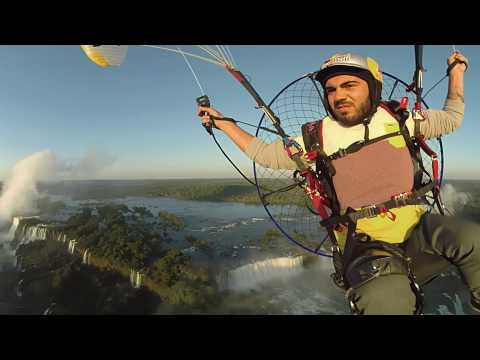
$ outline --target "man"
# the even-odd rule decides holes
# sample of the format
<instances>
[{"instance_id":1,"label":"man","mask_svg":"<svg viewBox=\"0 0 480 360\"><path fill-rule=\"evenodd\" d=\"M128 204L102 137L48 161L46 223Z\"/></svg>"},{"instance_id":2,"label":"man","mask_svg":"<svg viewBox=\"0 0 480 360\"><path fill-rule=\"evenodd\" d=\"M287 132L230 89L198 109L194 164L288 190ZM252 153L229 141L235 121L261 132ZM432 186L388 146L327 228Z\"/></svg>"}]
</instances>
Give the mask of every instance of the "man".
<instances>
[{"instance_id":1,"label":"man","mask_svg":"<svg viewBox=\"0 0 480 360\"><path fill-rule=\"evenodd\" d=\"M480 242L477 237L480 232L480 226L457 218L426 213L420 204L427 190L432 191L433 182L428 187L418 181L420 165L415 159L412 139L420 133L427 139L450 133L460 126L464 111L464 75L469 61L460 53L455 51L448 59L448 66L458 60L449 72L448 95L442 110L428 110L415 116L401 109L398 103L381 103L382 76L379 66L373 59L347 53L334 55L322 65L315 78L323 87L328 115L320 121L307 124L302 127L302 137L294 139L303 149L303 154L311 154L313 150L317 151L317 163L304 156L300 159L306 166L322 166L323 185L330 188L329 195L336 207L331 217L322 222L338 245L339 261L334 260L338 283L343 286L353 312L360 314L418 314L422 299L417 283L426 284L451 264L456 266L470 291L472 308L480 312ZM216 127L226 133L244 153L261 166L276 169L298 169L298 162L287 155L281 140L267 144L249 134L230 121L221 120L224 116L213 108L198 107L203 124L213 119Z\"/></svg>"}]
</instances>

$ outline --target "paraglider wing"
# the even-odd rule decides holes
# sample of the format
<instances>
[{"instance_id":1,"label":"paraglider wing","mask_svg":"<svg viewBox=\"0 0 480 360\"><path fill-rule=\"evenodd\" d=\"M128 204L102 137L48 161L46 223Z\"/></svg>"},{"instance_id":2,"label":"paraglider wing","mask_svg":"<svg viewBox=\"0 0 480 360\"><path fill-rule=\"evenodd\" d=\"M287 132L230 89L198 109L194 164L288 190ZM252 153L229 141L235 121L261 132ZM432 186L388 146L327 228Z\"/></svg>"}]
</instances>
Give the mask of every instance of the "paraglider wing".
<instances>
[{"instance_id":1,"label":"paraglider wing","mask_svg":"<svg viewBox=\"0 0 480 360\"><path fill-rule=\"evenodd\" d=\"M101 67L118 66L122 64L125 58L127 53L128 47L127 45L81 45L82 50L83 50L90 60Z\"/></svg>"}]
</instances>

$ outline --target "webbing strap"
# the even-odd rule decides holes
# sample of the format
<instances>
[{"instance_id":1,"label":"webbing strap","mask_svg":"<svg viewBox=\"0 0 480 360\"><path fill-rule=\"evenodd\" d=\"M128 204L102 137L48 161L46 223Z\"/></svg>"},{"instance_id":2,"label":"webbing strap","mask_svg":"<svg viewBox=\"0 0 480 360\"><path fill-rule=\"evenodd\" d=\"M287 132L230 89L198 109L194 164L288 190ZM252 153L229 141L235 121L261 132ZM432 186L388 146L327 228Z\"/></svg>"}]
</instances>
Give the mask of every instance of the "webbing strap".
<instances>
[{"instance_id":1,"label":"webbing strap","mask_svg":"<svg viewBox=\"0 0 480 360\"><path fill-rule=\"evenodd\" d=\"M434 188L435 184L432 182L418 190L414 191L409 194L402 194L392 197L392 199L383 203L365 207L359 210L354 210L338 216L333 216L321 222L321 225L328 227L340 224L346 224L352 222L356 223L359 219L366 218L372 218L386 212L391 209L411 205L416 205L424 203L423 197Z\"/></svg>"},{"instance_id":2,"label":"webbing strap","mask_svg":"<svg viewBox=\"0 0 480 360\"><path fill-rule=\"evenodd\" d=\"M328 156L328 159L333 160L337 159L356 152L360 150L365 146L373 144L389 138L397 136L402 135L402 131L398 131L392 133L386 134L367 141L360 142L356 142L352 144L345 149L340 149L336 152Z\"/></svg>"}]
</instances>

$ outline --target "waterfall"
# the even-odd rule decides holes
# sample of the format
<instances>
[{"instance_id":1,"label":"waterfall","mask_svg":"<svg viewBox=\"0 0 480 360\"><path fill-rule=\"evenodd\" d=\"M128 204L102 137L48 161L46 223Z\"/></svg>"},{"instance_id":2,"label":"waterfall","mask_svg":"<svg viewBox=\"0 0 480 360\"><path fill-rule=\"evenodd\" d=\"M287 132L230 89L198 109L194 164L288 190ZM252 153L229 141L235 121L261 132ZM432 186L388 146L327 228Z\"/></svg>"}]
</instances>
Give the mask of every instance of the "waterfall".
<instances>
[{"instance_id":1,"label":"waterfall","mask_svg":"<svg viewBox=\"0 0 480 360\"><path fill-rule=\"evenodd\" d=\"M64 234L60 232L57 236L56 240L60 242L60 241L64 243L66 242L66 234Z\"/></svg>"},{"instance_id":2,"label":"waterfall","mask_svg":"<svg viewBox=\"0 0 480 360\"><path fill-rule=\"evenodd\" d=\"M15 268L20 271L22 270L22 256L18 255L19 256L15 256Z\"/></svg>"},{"instance_id":3,"label":"waterfall","mask_svg":"<svg viewBox=\"0 0 480 360\"><path fill-rule=\"evenodd\" d=\"M130 271L130 282L132 286L133 288L134 286L134 271L132 268Z\"/></svg>"},{"instance_id":4,"label":"waterfall","mask_svg":"<svg viewBox=\"0 0 480 360\"><path fill-rule=\"evenodd\" d=\"M141 287L141 283L142 275L139 271L134 271L136 270L132 269L130 271L130 282L132 287L136 289L140 288Z\"/></svg>"},{"instance_id":5,"label":"waterfall","mask_svg":"<svg viewBox=\"0 0 480 360\"><path fill-rule=\"evenodd\" d=\"M135 289L136 287L137 289L141 287L141 282L142 274L141 276L140 272L137 271L136 281L135 285Z\"/></svg>"},{"instance_id":6,"label":"waterfall","mask_svg":"<svg viewBox=\"0 0 480 360\"><path fill-rule=\"evenodd\" d=\"M222 290L228 289L237 290L242 290L253 289L266 282L273 280L287 280L300 273L303 271L303 257L299 256L300 257L288 257L274 258L245 265L221 275L218 279L219 285Z\"/></svg>"},{"instance_id":7,"label":"waterfall","mask_svg":"<svg viewBox=\"0 0 480 360\"><path fill-rule=\"evenodd\" d=\"M8 237L7 236L8 241L12 241L14 239L15 233L19 225L21 218L22 217L13 217L12 225L11 226L9 230Z\"/></svg>"},{"instance_id":8,"label":"waterfall","mask_svg":"<svg viewBox=\"0 0 480 360\"><path fill-rule=\"evenodd\" d=\"M22 291L23 283L24 279L21 279L18 283L16 289L16 293L17 297L22 297L23 295L23 289Z\"/></svg>"},{"instance_id":9,"label":"waterfall","mask_svg":"<svg viewBox=\"0 0 480 360\"><path fill-rule=\"evenodd\" d=\"M56 303L51 303L49 307L43 312L43 315L52 315L54 314L54 310L56 306Z\"/></svg>"},{"instance_id":10,"label":"waterfall","mask_svg":"<svg viewBox=\"0 0 480 360\"><path fill-rule=\"evenodd\" d=\"M46 240L47 227L44 225L35 225L37 226L28 227L24 233L23 237L20 242L22 244L37 240Z\"/></svg>"},{"instance_id":11,"label":"waterfall","mask_svg":"<svg viewBox=\"0 0 480 360\"><path fill-rule=\"evenodd\" d=\"M7 241L10 242L16 239L18 242L17 247L22 244L25 244L35 240L45 240L46 234L46 225L39 225L28 227L24 226L19 229L20 223L22 219L40 218L37 216L23 217L17 216L12 218L12 224L9 229L7 236Z\"/></svg>"},{"instance_id":12,"label":"waterfall","mask_svg":"<svg viewBox=\"0 0 480 360\"><path fill-rule=\"evenodd\" d=\"M88 249L85 249L83 256L82 263L88 265L90 264L90 259L91 255Z\"/></svg>"},{"instance_id":13,"label":"waterfall","mask_svg":"<svg viewBox=\"0 0 480 360\"><path fill-rule=\"evenodd\" d=\"M47 225L40 224L33 226L24 226L20 228L20 231L18 231L18 228L13 231L14 226L13 224L9 233L12 231L15 237L18 242L17 247L23 244L26 244L38 240L46 240L47 230Z\"/></svg>"},{"instance_id":14,"label":"waterfall","mask_svg":"<svg viewBox=\"0 0 480 360\"><path fill-rule=\"evenodd\" d=\"M72 254L74 254L75 246L77 241L74 239L73 239L69 241L68 251Z\"/></svg>"}]
</instances>

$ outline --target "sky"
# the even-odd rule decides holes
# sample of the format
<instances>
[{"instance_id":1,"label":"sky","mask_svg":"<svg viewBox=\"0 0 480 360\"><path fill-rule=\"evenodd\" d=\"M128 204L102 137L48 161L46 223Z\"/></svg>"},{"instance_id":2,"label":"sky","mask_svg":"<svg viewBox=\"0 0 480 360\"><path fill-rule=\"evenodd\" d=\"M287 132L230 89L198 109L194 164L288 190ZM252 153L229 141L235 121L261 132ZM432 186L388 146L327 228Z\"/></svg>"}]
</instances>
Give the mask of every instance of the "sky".
<instances>
[{"instance_id":1,"label":"sky","mask_svg":"<svg viewBox=\"0 0 480 360\"><path fill-rule=\"evenodd\" d=\"M101 68L91 62L78 45L37 46L0 46L0 150L0 181L7 177L16 162L36 152L49 150L62 160L71 161L100 158L105 166L91 178L104 179L229 178L240 177L223 156L200 124L200 120L196 115L196 98L202 95L191 73L180 55L146 47L130 46L126 60L120 67ZM410 83L414 72L414 50L412 45L327 45L298 46L294 45L236 45L229 47L236 63L267 103L287 84L308 72L318 70L321 63L333 53L348 51L375 58L383 70ZM480 92L480 45L455 45L469 60L470 66L465 76L465 114L462 126L455 132L443 138L446 160L445 174L447 179L480 179L480 160L476 159L480 151L480 103L475 96ZM225 70L210 63L191 59L191 63L212 105L225 115L239 120L257 124L262 114L255 106L252 98ZM424 45L424 89L428 89L445 74L447 57L452 53L454 45ZM217 132L217 138L235 163L248 174L252 174L252 163L222 134ZM441 109L446 98L448 81L444 80L426 99L430 108Z\"/></svg>"}]
</instances>

